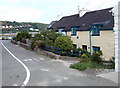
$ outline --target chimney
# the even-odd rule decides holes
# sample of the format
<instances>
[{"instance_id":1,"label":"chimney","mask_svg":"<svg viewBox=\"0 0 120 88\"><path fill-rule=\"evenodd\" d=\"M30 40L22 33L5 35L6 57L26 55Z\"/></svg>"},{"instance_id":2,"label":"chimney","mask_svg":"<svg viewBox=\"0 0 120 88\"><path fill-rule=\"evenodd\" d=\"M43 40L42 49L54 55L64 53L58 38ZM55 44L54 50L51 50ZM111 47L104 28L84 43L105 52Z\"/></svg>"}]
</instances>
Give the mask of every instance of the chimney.
<instances>
[{"instance_id":1,"label":"chimney","mask_svg":"<svg viewBox=\"0 0 120 88\"><path fill-rule=\"evenodd\" d=\"M80 11L79 9L79 17L82 17L87 11L88 13L88 10L84 8L83 7Z\"/></svg>"}]
</instances>

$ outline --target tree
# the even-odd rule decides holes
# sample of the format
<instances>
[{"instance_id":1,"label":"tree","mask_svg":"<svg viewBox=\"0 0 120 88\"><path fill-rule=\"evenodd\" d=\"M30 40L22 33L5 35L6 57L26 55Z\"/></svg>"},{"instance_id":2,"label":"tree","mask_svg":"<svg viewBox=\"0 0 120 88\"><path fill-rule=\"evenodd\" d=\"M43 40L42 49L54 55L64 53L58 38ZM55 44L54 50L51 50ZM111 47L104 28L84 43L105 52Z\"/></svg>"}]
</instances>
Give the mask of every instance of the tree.
<instances>
[{"instance_id":1,"label":"tree","mask_svg":"<svg viewBox=\"0 0 120 88\"><path fill-rule=\"evenodd\" d=\"M64 50L72 50L73 48L73 44L70 38L66 36L60 36L62 37L58 37L55 41L55 42L54 46L58 48L60 48Z\"/></svg>"},{"instance_id":2,"label":"tree","mask_svg":"<svg viewBox=\"0 0 120 88\"><path fill-rule=\"evenodd\" d=\"M63 36L60 34L55 32L49 31L43 31L39 34L41 35L40 39L41 38L44 44L45 45L54 46L55 41L57 38Z\"/></svg>"},{"instance_id":3,"label":"tree","mask_svg":"<svg viewBox=\"0 0 120 88\"><path fill-rule=\"evenodd\" d=\"M18 41L21 41L23 39L30 39L31 38L31 34L30 34L27 32L25 31L21 31L23 32L19 32L16 37L17 42Z\"/></svg>"}]
</instances>

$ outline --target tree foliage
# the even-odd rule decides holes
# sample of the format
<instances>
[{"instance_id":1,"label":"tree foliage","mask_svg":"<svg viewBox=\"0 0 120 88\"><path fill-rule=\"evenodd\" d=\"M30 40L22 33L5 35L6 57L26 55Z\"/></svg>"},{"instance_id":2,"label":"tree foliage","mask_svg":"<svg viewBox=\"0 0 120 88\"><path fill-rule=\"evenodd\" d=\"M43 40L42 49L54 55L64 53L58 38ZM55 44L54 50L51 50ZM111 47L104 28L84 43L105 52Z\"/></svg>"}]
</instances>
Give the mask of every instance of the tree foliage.
<instances>
[{"instance_id":1,"label":"tree foliage","mask_svg":"<svg viewBox=\"0 0 120 88\"><path fill-rule=\"evenodd\" d=\"M54 46L54 45L56 38L61 37L59 36L63 36L62 35L55 32L49 31L42 31L41 33L37 34L35 34L35 36L32 40L33 43L35 43L35 41L41 40L40 47L47 46Z\"/></svg>"},{"instance_id":2,"label":"tree foliage","mask_svg":"<svg viewBox=\"0 0 120 88\"><path fill-rule=\"evenodd\" d=\"M45 45L54 46L55 41L57 38L62 36L62 35L52 31L42 31L41 34L41 38L44 44Z\"/></svg>"},{"instance_id":3,"label":"tree foliage","mask_svg":"<svg viewBox=\"0 0 120 88\"><path fill-rule=\"evenodd\" d=\"M55 45L54 43L55 47L60 48L64 50L72 50L73 48L73 44L70 38L66 36L60 36L62 37L58 37L55 41Z\"/></svg>"},{"instance_id":4,"label":"tree foliage","mask_svg":"<svg viewBox=\"0 0 120 88\"><path fill-rule=\"evenodd\" d=\"M23 31L21 32L19 32L15 38L16 41L21 41L23 39L30 39L31 38L31 34L27 33L29 32Z\"/></svg>"}]
</instances>

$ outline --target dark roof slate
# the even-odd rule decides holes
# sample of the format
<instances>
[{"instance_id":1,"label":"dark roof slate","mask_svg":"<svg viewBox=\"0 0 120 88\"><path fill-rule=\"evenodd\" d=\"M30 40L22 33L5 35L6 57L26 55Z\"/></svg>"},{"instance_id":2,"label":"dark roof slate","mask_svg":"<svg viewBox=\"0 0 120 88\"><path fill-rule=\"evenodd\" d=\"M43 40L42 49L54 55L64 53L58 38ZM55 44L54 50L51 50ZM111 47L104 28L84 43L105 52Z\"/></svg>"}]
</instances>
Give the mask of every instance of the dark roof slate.
<instances>
[{"instance_id":1,"label":"dark roof slate","mask_svg":"<svg viewBox=\"0 0 120 88\"><path fill-rule=\"evenodd\" d=\"M69 16L62 17L61 19L51 26L51 28L64 28L66 30L71 30L69 29L73 26L80 26L79 30L84 30L89 29L92 24L100 23L104 23L105 24L102 29L112 29L114 26L114 18L111 11L112 9L113 8L108 8L106 9L99 10L88 12L87 12L81 17L79 17L79 14L77 14Z\"/></svg>"},{"instance_id":2,"label":"dark roof slate","mask_svg":"<svg viewBox=\"0 0 120 88\"><path fill-rule=\"evenodd\" d=\"M69 29L71 26L72 25L78 20L78 16L80 15L76 14L74 15L62 17L59 21L55 23L52 27L62 28Z\"/></svg>"}]
</instances>

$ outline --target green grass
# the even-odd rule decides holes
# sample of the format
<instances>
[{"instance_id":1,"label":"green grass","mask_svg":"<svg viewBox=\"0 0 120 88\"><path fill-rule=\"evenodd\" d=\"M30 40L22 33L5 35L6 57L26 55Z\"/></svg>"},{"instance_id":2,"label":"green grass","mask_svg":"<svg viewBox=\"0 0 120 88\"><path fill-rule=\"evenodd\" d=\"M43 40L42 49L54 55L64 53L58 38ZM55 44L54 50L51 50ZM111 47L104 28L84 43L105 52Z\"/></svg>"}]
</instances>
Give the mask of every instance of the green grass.
<instances>
[{"instance_id":1,"label":"green grass","mask_svg":"<svg viewBox=\"0 0 120 88\"><path fill-rule=\"evenodd\" d=\"M97 68L97 69L101 68L106 69L114 69L114 66L108 65L104 65L101 63L99 63L99 64L95 62L90 61L88 62L81 62L74 64L73 64L69 67L75 69L82 71L88 68L92 69L93 68Z\"/></svg>"}]
</instances>

